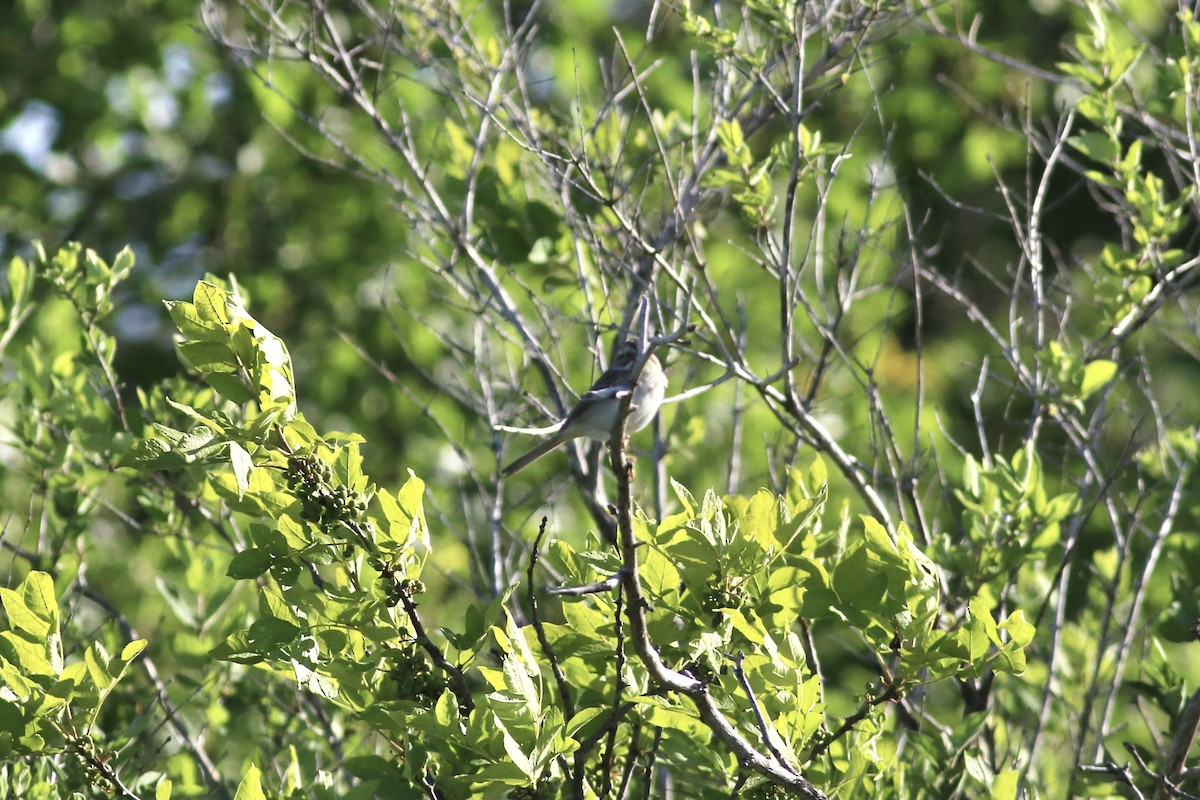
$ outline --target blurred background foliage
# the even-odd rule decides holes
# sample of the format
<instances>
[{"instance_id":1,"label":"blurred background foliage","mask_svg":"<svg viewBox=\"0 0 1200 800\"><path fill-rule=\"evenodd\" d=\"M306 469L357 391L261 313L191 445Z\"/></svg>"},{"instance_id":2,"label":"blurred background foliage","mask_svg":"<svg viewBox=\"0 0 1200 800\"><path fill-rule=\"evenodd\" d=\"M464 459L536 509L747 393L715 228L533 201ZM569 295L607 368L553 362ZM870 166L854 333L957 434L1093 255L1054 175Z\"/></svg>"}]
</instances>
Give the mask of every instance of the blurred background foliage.
<instances>
[{"instance_id":1,"label":"blurred background foliage","mask_svg":"<svg viewBox=\"0 0 1200 800\"><path fill-rule=\"evenodd\" d=\"M310 71L279 69L270 77L308 105L294 109L210 45L198 30L197 5L186 0L127 3L17 1L0 8L0 170L6 188L0 200L0 257L23 251L33 239L55 246L76 239L109 256L128 243L138 258L117 323L121 375L130 386L143 386L178 369L159 298L184 296L204 273L236 273L265 323L291 345L310 416L390 445L367 449L371 473L390 483L409 465L423 471L449 457L424 407L446 405L417 369L435 370L439 342L394 311L394 297L419 298L437 293L426 274L408 265L410 227L397 214L390 188L306 157L290 140L324 155L326 147L296 122L297 115L322 116L365 152L379 151L368 123L354 116ZM1029 104L1029 119L1040 119L1070 90L1029 79L1021 70L979 57L915 22L890 31L869 70L845 75L846 87L813 112L811 126L832 141L849 142L854 156L830 201L831 212L855 223L866 207L864 186L873 179L890 186L876 203L874 224L901 224L897 192L909 203L921 237L950 275L968 259L999 273L1016 255L996 179L1014 183L1026 174L1023 138L1011 129L1015 95ZM643 38L650 4L601 2L547 6L534 62L546 73L535 94L550 110L603 99L601 65L614 62L613 27L632 51ZM945 7L947 22L982 16L978 43L1032 68L1053 71L1088 12L1066 2L961 3ZM962 434L970 376L957 368L966 356L987 348L943 299L932 297L922 320L929 388L949 430ZM1066 253L1087 253L1104 235L1092 196L1063 184L1046 231ZM654 71L645 88L655 103L685 111L692 102L691 70L682 54L690 41L677 23L654 40L653 56L677 60L677 67ZM739 240L753 235L734 211L708 219L710 266L716 277L772 283L764 273L747 274ZM901 309L880 375L884 391L911 392L914 309ZM1116 10L1131 26L1113 34L1151 41L1165 31L1170 5L1128 1ZM497 195L500 223L523 228L532 217ZM534 290L555 285L552 264L524 265ZM977 299L998 309L1007 299L980 284ZM372 361L398 376L394 383L378 380ZM430 116L436 118L437 95L423 93ZM474 20L483 29L497 20L481 12ZM862 124L876 114L887 125Z\"/></svg>"}]
</instances>

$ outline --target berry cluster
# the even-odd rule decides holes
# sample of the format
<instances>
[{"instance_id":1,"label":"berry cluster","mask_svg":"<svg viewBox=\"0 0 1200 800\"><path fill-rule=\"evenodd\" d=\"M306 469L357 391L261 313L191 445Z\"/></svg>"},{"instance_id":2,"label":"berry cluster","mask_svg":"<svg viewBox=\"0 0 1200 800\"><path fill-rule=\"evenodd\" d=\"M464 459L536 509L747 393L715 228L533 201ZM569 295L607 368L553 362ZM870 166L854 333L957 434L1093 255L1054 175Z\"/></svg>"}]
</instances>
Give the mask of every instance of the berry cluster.
<instances>
[{"instance_id":1,"label":"berry cluster","mask_svg":"<svg viewBox=\"0 0 1200 800\"><path fill-rule=\"evenodd\" d=\"M727 580L722 582L706 590L701 600L701 606L705 612L712 614L712 626L719 626L723 620L719 610L741 608L746 600L744 587L731 585Z\"/></svg>"},{"instance_id":2,"label":"berry cluster","mask_svg":"<svg viewBox=\"0 0 1200 800\"><path fill-rule=\"evenodd\" d=\"M105 762L108 757L97 752L89 737L79 737L70 741L68 749L77 757L66 762L67 771L75 776L82 775L87 782L93 786L107 790L111 784L109 776L104 773Z\"/></svg>"},{"instance_id":3,"label":"berry cluster","mask_svg":"<svg viewBox=\"0 0 1200 800\"><path fill-rule=\"evenodd\" d=\"M396 580L391 570L386 570L383 574L382 586L386 597L386 604L392 608L400 603L402 597L412 598L426 591L426 586L421 580L406 578Z\"/></svg>"},{"instance_id":4,"label":"berry cluster","mask_svg":"<svg viewBox=\"0 0 1200 800\"><path fill-rule=\"evenodd\" d=\"M723 584L711 588L706 592L702 600L702 607L709 612L715 612L721 609L739 608L742 604L744 599L744 591L739 588L733 588Z\"/></svg>"},{"instance_id":5,"label":"berry cluster","mask_svg":"<svg viewBox=\"0 0 1200 800\"><path fill-rule=\"evenodd\" d=\"M390 675L396 686L398 697L417 702L431 703L441 696L447 685L447 681L443 676L435 675L433 669L424 653L410 643L394 653Z\"/></svg>"},{"instance_id":6,"label":"berry cluster","mask_svg":"<svg viewBox=\"0 0 1200 800\"><path fill-rule=\"evenodd\" d=\"M386 604L390 607L394 607L399 604L402 598L412 599L426 591L426 585L418 579L400 577L401 573L396 569L395 565L387 563L380 559L374 559L370 563L373 568L379 571L381 577L379 583L386 597Z\"/></svg>"},{"instance_id":7,"label":"berry cluster","mask_svg":"<svg viewBox=\"0 0 1200 800\"><path fill-rule=\"evenodd\" d=\"M511 789L506 796L506 800L550 800L561 796L561 786L555 786L553 782L544 781L538 786L524 786Z\"/></svg>"},{"instance_id":8,"label":"berry cluster","mask_svg":"<svg viewBox=\"0 0 1200 800\"><path fill-rule=\"evenodd\" d=\"M332 472L330 465L312 453L302 455L294 454L289 457L285 475L289 487L302 504L301 519L316 523L325 528L334 527L339 521L353 522L367 511L367 498L345 485L331 486Z\"/></svg>"}]
</instances>

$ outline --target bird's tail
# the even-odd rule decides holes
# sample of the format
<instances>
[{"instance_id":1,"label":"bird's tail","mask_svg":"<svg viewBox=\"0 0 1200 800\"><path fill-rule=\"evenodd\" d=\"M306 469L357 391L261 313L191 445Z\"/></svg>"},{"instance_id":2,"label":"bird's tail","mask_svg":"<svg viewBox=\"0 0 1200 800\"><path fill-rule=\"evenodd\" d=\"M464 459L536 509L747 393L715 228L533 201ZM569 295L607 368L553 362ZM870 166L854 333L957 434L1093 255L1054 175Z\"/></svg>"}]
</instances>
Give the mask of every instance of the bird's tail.
<instances>
[{"instance_id":1,"label":"bird's tail","mask_svg":"<svg viewBox=\"0 0 1200 800\"><path fill-rule=\"evenodd\" d=\"M560 445L565 440L557 436L551 436L538 444L503 468L500 473L506 477L515 473Z\"/></svg>"}]
</instances>

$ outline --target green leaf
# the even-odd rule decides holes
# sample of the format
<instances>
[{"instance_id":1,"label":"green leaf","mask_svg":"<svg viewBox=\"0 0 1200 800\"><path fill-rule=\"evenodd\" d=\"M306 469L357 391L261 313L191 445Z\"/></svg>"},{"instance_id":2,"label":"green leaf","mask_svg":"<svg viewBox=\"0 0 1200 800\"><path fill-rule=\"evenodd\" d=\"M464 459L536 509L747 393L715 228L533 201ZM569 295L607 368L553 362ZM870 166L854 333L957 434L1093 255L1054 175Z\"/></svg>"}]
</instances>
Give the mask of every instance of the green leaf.
<instances>
[{"instance_id":1,"label":"green leaf","mask_svg":"<svg viewBox=\"0 0 1200 800\"><path fill-rule=\"evenodd\" d=\"M188 459L183 455L174 451L169 443L158 439L144 439L134 442L118 462L119 467L131 467L147 470L175 470L180 469L187 465Z\"/></svg>"},{"instance_id":2,"label":"green leaf","mask_svg":"<svg viewBox=\"0 0 1200 800\"><path fill-rule=\"evenodd\" d=\"M1126 173L1135 173L1138 169L1140 165L1142 156L1143 144L1141 139L1134 139L1130 144L1125 156L1118 161L1118 168ZM1149 184L1145 187L1149 190L1153 190L1153 185Z\"/></svg>"},{"instance_id":3,"label":"green leaf","mask_svg":"<svg viewBox=\"0 0 1200 800\"><path fill-rule=\"evenodd\" d=\"M110 668L111 660L110 656L100 643L94 643L84 651L84 659L89 676L94 684L103 690L110 687L115 679Z\"/></svg>"},{"instance_id":4,"label":"green leaf","mask_svg":"<svg viewBox=\"0 0 1200 800\"><path fill-rule=\"evenodd\" d=\"M964 753L964 766L967 773L978 782L984 785L990 785L993 777L990 765L980 752L970 752Z\"/></svg>"},{"instance_id":5,"label":"green leaf","mask_svg":"<svg viewBox=\"0 0 1200 800\"><path fill-rule=\"evenodd\" d=\"M267 800L261 784L261 772L257 767L251 766L247 771L239 785L234 800Z\"/></svg>"},{"instance_id":6,"label":"green leaf","mask_svg":"<svg viewBox=\"0 0 1200 800\"><path fill-rule=\"evenodd\" d=\"M703 176L702 184L705 188L716 189L743 187L745 181L744 176L740 173L731 169L723 168L718 168L710 171Z\"/></svg>"},{"instance_id":7,"label":"green leaf","mask_svg":"<svg viewBox=\"0 0 1200 800\"><path fill-rule=\"evenodd\" d=\"M1096 70L1088 66L1071 62L1059 62L1056 66L1066 75L1083 81L1093 87L1102 87L1105 83L1104 76ZM1084 115L1093 118L1089 113Z\"/></svg>"},{"instance_id":8,"label":"green leaf","mask_svg":"<svg viewBox=\"0 0 1200 800\"><path fill-rule=\"evenodd\" d=\"M361 469L362 459L360 449L357 442L350 442L338 449L333 465L334 476L339 483L343 483L357 491L361 491L365 486L366 481Z\"/></svg>"},{"instance_id":9,"label":"green leaf","mask_svg":"<svg viewBox=\"0 0 1200 800\"><path fill-rule=\"evenodd\" d=\"M134 267L135 263L134 253L130 247L127 245L118 252L113 261L112 270L112 283L114 284L125 279Z\"/></svg>"},{"instance_id":10,"label":"green leaf","mask_svg":"<svg viewBox=\"0 0 1200 800\"><path fill-rule=\"evenodd\" d=\"M527 772L519 767L514 763L507 761L492 763L476 770L472 777L475 782L483 782L489 784L498 784L512 786L526 786L532 781Z\"/></svg>"},{"instance_id":11,"label":"green leaf","mask_svg":"<svg viewBox=\"0 0 1200 800\"><path fill-rule=\"evenodd\" d=\"M970 600L968 608L971 622L978 625L978 629L987 639L982 651L977 651L973 645L971 653L973 661L981 657L986 653L988 644L999 647L1002 643L996 623L987 602L981 597L977 595Z\"/></svg>"},{"instance_id":12,"label":"green leaf","mask_svg":"<svg viewBox=\"0 0 1200 800\"><path fill-rule=\"evenodd\" d=\"M658 698L641 697L634 701L645 707L645 718L649 724L669 730L678 731L699 742L708 742L711 736L711 732L708 728L698 717L680 708L673 707Z\"/></svg>"},{"instance_id":13,"label":"green leaf","mask_svg":"<svg viewBox=\"0 0 1200 800\"><path fill-rule=\"evenodd\" d=\"M860 515L860 519L863 523L867 552L872 562L879 566L872 570L881 572L885 575L890 585L891 593L899 599L903 599L905 595L904 585L918 573L914 559L908 542L904 542L900 535L893 537L879 521L868 515Z\"/></svg>"},{"instance_id":14,"label":"green leaf","mask_svg":"<svg viewBox=\"0 0 1200 800\"><path fill-rule=\"evenodd\" d=\"M122 649L120 656L121 661L128 663L142 652L149 642L144 639L138 639L128 642Z\"/></svg>"},{"instance_id":15,"label":"green leaf","mask_svg":"<svg viewBox=\"0 0 1200 800\"><path fill-rule=\"evenodd\" d=\"M434 716L439 725L445 728L457 727L459 721L458 704L456 699L451 691L448 689L442 693L434 707Z\"/></svg>"},{"instance_id":16,"label":"green leaf","mask_svg":"<svg viewBox=\"0 0 1200 800\"><path fill-rule=\"evenodd\" d=\"M579 743L562 735L564 728L561 711L552 707L548 711L538 735L533 754L533 761L543 775L545 768L552 758L561 755L568 755L579 749Z\"/></svg>"},{"instance_id":17,"label":"green leaf","mask_svg":"<svg viewBox=\"0 0 1200 800\"><path fill-rule=\"evenodd\" d=\"M227 470L208 474L209 483L234 509L246 513L278 519L295 505L295 498L275 485L273 477L267 469L256 469L249 474L249 485L245 493L239 492L232 474ZM227 458L212 463L227 463Z\"/></svg>"},{"instance_id":18,"label":"green leaf","mask_svg":"<svg viewBox=\"0 0 1200 800\"><path fill-rule=\"evenodd\" d=\"M733 628L755 647L762 646L767 636L766 632L761 625L752 623L741 610L736 608L727 610L725 614Z\"/></svg>"},{"instance_id":19,"label":"green leaf","mask_svg":"<svg viewBox=\"0 0 1200 800\"><path fill-rule=\"evenodd\" d=\"M757 491L739 515L742 534L758 545L757 550L761 552L771 549L776 543L776 535L780 521L780 500L772 493L764 489Z\"/></svg>"},{"instance_id":20,"label":"green leaf","mask_svg":"<svg viewBox=\"0 0 1200 800\"><path fill-rule=\"evenodd\" d=\"M1020 477L1021 496L1027 498L1033 496L1037 490L1043 486L1041 462L1031 440L1025 447L1014 454L1012 465L1014 472L1023 473Z\"/></svg>"},{"instance_id":21,"label":"green leaf","mask_svg":"<svg viewBox=\"0 0 1200 800\"><path fill-rule=\"evenodd\" d=\"M1110 164L1115 161L1119 153L1118 147L1111 137L1105 134L1097 132L1091 132L1068 138L1068 143L1088 157L1096 161L1106 164Z\"/></svg>"},{"instance_id":22,"label":"green leaf","mask_svg":"<svg viewBox=\"0 0 1200 800\"><path fill-rule=\"evenodd\" d=\"M329 700L336 700L339 696L339 683L334 677L322 673L302 663L296 659L292 659L291 663L296 679L297 688L302 691L306 691Z\"/></svg>"},{"instance_id":23,"label":"green leaf","mask_svg":"<svg viewBox=\"0 0 1200 800\"><path fill-rule=\"evenodd\" d=\"M506 632L496 628L492 631L498 642L507 655L502 662L502 670L505 677L505 683L512 696L522 699L532 719L541 715L541 691L533 679L540 675L540 668L528 644L525 634L525 629L517 627L509 611L505 608L506 624Z\"/></svg>"},{"instance_id":24,"label":"green leaf","mask_svg":"<svg viewBox=\"0 0 1200 800\"><path fill-rule=\"evenodd\" d=\"M1057 522L1065 519L1077 510L1079 503L1079 498L1077 494L1065 493L1056 496L1047 502L1044 508L1039 510L1040 515L1048 522Z\"/></svg>"},{"instance_id":25,"label":"green leaf","mask_svg":"<svg viewBox=\"0 0 1200 800\"><path fill-rule=\"evenodd\" d=\"M18 256L10 259L7 277L7 281L10 289L12 304L12 308L16 309L23 304L32 286L32 271L26 261Z\"/></svg>"},{"instance_id":26,"label":"green leaf","mask_svg":"<svg viewBox=\"0 0 1200 800\"><path fill-rule=\"evenodd\" d=\"M523 775L531 781L537 778L532 761L509 731L501 718L493 713L493 720L503 737L503 743L505 751L511 761Z\"/></svg>"},{"instance_id":27,"label":"green leaf","mask_svg":"<svg viewBox=\"0 0 1200 800\"><path fill-rule=\"evenodd\" d=\"M995 667L997 671L1017 675L1024 672L1026 665L1026 660L1024 649L1032 639L1036 629L1025 620L1023 611L1018 610L1012 613L999 627L1009 634L1010 640L1001 649L995 661Z\"/></svg>"},{"instance_id":28,"label":"green leaf","mask_svg":"<svg viewBox=\"0 0 1200 800\"><path fill-rule=\"evenodd\" d=\"M42 639L46 638L54 627L51 620L38 615L34 610L29 607L21 594L13 590L0 587L0 596L8 622L12 629L30 634L35 638Z\"/></svg>"},{"instance_id":29,"label":"green leaf","mask_svg":"<svg viewBox=\"0 0 1200 800\"><path fill-rule=\"evenodd\" d=\"M25 635L8 630L0 632L0 651L8 660L14 660L22 673L31 675L54 676L60 672L51 661L49 641L33 641Z\"/></svg>"},{"instance_id":30,"label":"green leaf","mask_svg":"<svg viewBox=\"0 0 1200 800\"><path fill-rule=\"evenodd\" d=\"M26 606L30 611L49 623L52 627L57 627L60 613L52 576L45 572L36 570L31 572L21 584L22 596Z\"/></svg>"},{"instance_id":31,"label":"green leaf","mask_svg":"<svg viewBox=\"0 0 1200 800\"><path fill-rule=\"evenodd\" d=\"M425 490L425 483L410 469L408 479L398 494L397 501L404 514L408 516L411 521L409 531L405 541L405 549L412 548L419 546L427 553L431 548L428 530L423 508L423 497Z\"/></svg>"},{"instance_id":32,"label":"green leaf","mask_svg":"<svg viewBox=\"0 0 1200 800\"><path fill-rule=\"evenodd\" d=\"M28 574L16 590L0 588L0 600L3 604L8 623L13 630L28 633L35 639L48 639L58 630L59 620L59 602L54 593L54 581L47 573L36 570Z\"/></svg>"},{"instance_id":33,"label":"green leaf","mask_svg":"<svg viewBox=\"0 0 1200 800\"><path fill-rule=\"evenodd\" d=\"M180 355L186 363L199 372L206 373L229 373L236 372L241 366L236 356L227 343L214 341L189 341L178 344L178 350Z\"/></svg>"},{"instance_id":34,"label":"green leaf","mask_svg":"<svg viewBox=\"0 0 1200 800\"><path fill-rule=\"evenodd\" d=\"M1010 614L998 627L1008 633L1014 646L1024 648L1032 641L1036 631L1035 627L1025 619L1024 611L1018 609Z\"/></svg>"},{"instance_id":35,"label":"green leaf","mask_svg":"<svg viewBox=\"0 0 1200 800\"><path fill-rule=\"evenodd\" d=\"M693 496L685 486L676 480L672 478L670 484L683 509L683 515L690 517L695 517L697 513L698 505Z\"/></svg>"},{"instance_id":36,"label":"green leaf","mask_svg":"<svg viewBox=\"0 0 1200 800\"><path fill-rule=\"evenodd\" d=\"M274 618L296 626L301 625L301 618L285 596L280 592L270 587L265 587L260 596L260 602L267 618Z\"/></svg>"},{"instance_id":37,"label":"green leaf","mask_svg":"<svg viewBox=\"0 0 1200 800\"><path fill-rule=\"evenodd\" d=\"M1076 102L1076 107L1082 115L1096 123L1101 125L1109 123L1116 119L1117 113L1115 102L1109 93L1099 95L1085 94ZM1102 83L1104 78L1096 73L1097 80Z\"/></svg>"},{"instance_id":38,"label":"green leaf","mask_svg":"<svg viewBox=\"0 0 1200 800\"><path fill-rule=\"evenodd\" d=\"M193 293L193 302L198 319L204 322L222 327L230 326L231 320L229 312L229 294L218 286L206 281L199 281Z\"/></svg>"},{"instance_id":39,"label":"green leaf","mask_svg":"<svg viewBox=\"0 0 1200 800\"><path fill-rule=\"evenodd\" d=\"M219 394L231 402L240 405L248 402L254 398L254 394L245 384L239 373L210 372L204 376L204 380Z\"/></svg>"},{"instance_id":40,"label":"green leaf","mask_svg":"<svg viewBox=\"0 0 1200 800\"><path fill-rule=\"evenodd\" d=\"M202 319L196 308L192 303L181 301L163 301L176 327L185 338L192 340L218 341L226 339L226 334L223 326L208 319Z\"/></svg>"},{"instance_id":41,"label":"green leaf","mask_svg":"<svg viewBox=\"0 0 1200 800\"><path fill-rule=\"evenodd\" d=\"M347 758L342 762L342 766L352 775L359 780L396 781L400 776L395 765L387 759L377 755L360 755Z\"/></svg>"},{"instance_id":42,"label":"green leaf","mask_svg":"<svg viewBox=\"0 0 1200 800\"><path fill-rule=\"evenodd\" d=\"M227 576L236 580L249 580L257 578L268 570L275 561L275 557L266 549L250 548L234 555L226 572Z\"/></svg>"},{"instance_id":43,"label":"green leaf","mask_svg":"<svg viewBox=\"0 0 1200 800\"><path fill-rule=\"evenodd\" d=\"M786 579L791 592L798 594L798 613L803 616L814 618L826 618L839 616L836 611L841 602L833 587L834 580L824 565L814 559L805 557L798 560L795 571L796 578L792 578L788 570L774 570L770 583L775 586L777 578Z\"/></svg>"},{"instance_id":44,"label":"green leaf","mask_svg":"<svg viewBox=\"0 0 1200 800\"><path fill-rule=\"evenodd\" d=\"M752 162L752 157L746 145L739 122L735 119L720 120L717 124L717 134L719 142L728 164L734 168L749 167ZM715 169L713 173L721 171Z\"/></svg>"},{"instance_id":45,"label":"green leaf","mask_svg":"<svg viewBox=\"0 0 1200 800\"><path fill-rule=\"evenodd\" d=\"M840 613L856 627L865 628L873 618L892 613L898 609L884 602L888 588L888 577L882 572L875 569L867 547L860 545L853 548L836 566L833 576L833 588L838 598L833 609Z\"/></svg>"},{"instance_id":46,"label":"green leaf","mask_svg":"<svg viewBox=\"0 0 1200 800\"><path fill-rule=\"evenodd\" d=\"M248 451L236 442L229 442L229 449L230 461L236 484L239 498L244 495L250 484L250 474L254 467L252 458Z\"/></svg>"},{"instance_id":47,"label":"green leaf","mask_svg":"<svg viewBox=\"0 0 1200 800\"><path fill-rule=\"evenodd\" d=\"M1117 364L1110 360L1098 359L1090 362L1086 365L1080 387L1080 399L1085 399L1097 390L1111 382L1117 373Z\"/></svg>"},{"instance_id":48,"label":"green leaf","mask_svg":"<svg viewBox=\"0 0 1200 800\"><path fill-rule=\"evenodd\" d=\"M593 720L608 714L609 710L605 708L597 706L591 706L578 711L566 724L564 728L564 734L573 737L588 725Z\"/></svg>"},{"instance_id":49,"label":"green leaf","mask_svg":"<svg viewBox=\"0 0 1200 800\"><path fill-rule=\"evenodd\" d=\"M263 618L255 621L249 628L249 642L258 652L274 657L281 657L285 656L281 648L296 641L301 633L301 629L290 622L275 618Z\"/></svg>"},{"instance_id":50,"label":"green leaf","mask_svg":"<svg viewBox=\"0 0 1200 800\"><path fill-rule=\"evenodd\" d=\"M991 783L990 800L1017 800L1021 773L1017 770L1006 770L997 774Z\"/></svg>"}]
</instances>

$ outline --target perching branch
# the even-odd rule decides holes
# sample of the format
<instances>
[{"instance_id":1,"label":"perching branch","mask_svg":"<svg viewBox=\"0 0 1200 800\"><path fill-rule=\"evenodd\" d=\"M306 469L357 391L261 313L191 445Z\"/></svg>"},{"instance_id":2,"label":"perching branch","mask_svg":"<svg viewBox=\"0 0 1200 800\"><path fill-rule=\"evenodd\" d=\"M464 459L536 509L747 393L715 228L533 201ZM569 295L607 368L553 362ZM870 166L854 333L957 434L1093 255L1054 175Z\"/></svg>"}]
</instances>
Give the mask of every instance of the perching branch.
<instances>
[{"instance_id":1,"label":"perching branch","mask_svg":"<svg viewBox=\"0 0 1200 800\"><path fill-rule=\"evenodd\" d=\"M618 545L623 565L622 586L626 596L625 607L630 629L630 638L639 659L653 681L667 691L680 693L693 701L701 719L736 756L743 765L770 779L775 784L795 791L809 800L825 800L826 796L809 781L779 759L756 749L734 726L720 709L703 681L669 668L662 660L649 634L646 615L649 605L638 575L638 545L633 532L631 488L632 465L625 459L624 422L629 410L630 396L622 398L618 420L609 443L610 465L617 478L617 501L616 506ZM648 347L644 356L652 351Z\"/></svg>"}]
</instances>

